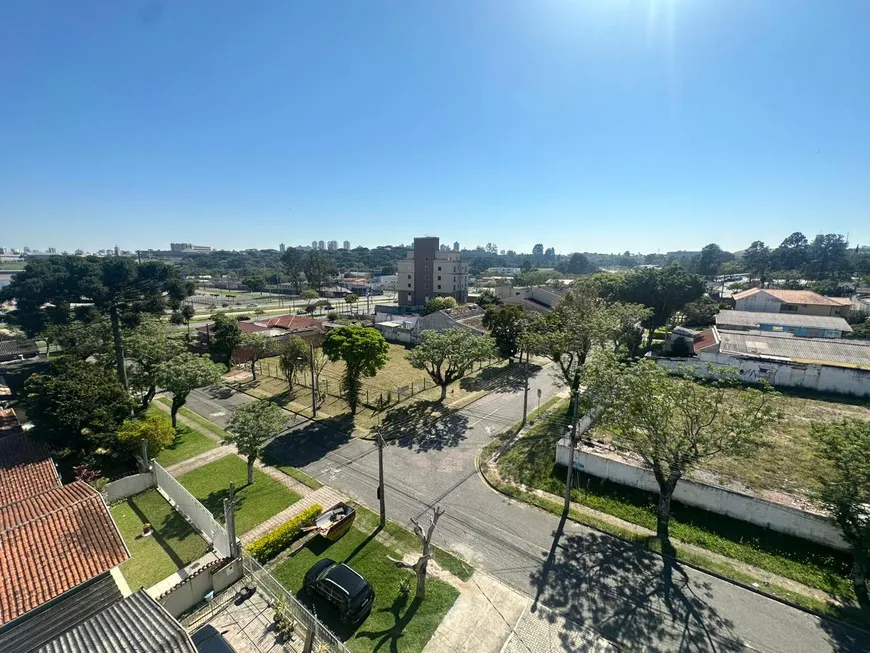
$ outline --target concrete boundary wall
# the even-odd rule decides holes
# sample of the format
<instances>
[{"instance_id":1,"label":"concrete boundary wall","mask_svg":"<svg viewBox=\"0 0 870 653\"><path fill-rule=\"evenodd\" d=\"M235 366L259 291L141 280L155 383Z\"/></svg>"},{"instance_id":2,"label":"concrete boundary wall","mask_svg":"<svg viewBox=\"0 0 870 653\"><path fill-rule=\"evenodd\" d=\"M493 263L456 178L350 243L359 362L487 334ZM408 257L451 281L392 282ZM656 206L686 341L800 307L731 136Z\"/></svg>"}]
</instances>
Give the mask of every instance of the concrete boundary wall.
<instances>
[{"instance_id":1,"label":"concrete boundary wall","mask_svg":"<svg viewBox=\"0 0 870 653\"><path fill-rule=\"evenodd\" d=\"M218 555L222 557L232 557L229 544L229 539L226 531L205 506L152 458L151 464L153 473L159 490L175 509L179 511L194 527L197 531L211 543Z\"/></svg>"},{"instance_id":2,"label":"concrete boundary wall","mask_svg":"<svg viewBox=\"0 0 870 653\"><path fill-rule=\"evenodd\" d=\"M156 481L151 471L146 473L134 474L109 483L105 487L102 492L106 501L109 505L145 491L156 486Z\"/></svg>"},{"instance_id":3,"label":"concrete boundary wall","mask_svg":"<svg viewBox=\"0 0 870 653\"><path fill-rule=\"evenodd\" d=\"M850 550L839 529L829 520L818 515L782 504L776 503L721 487L690 480L683 478L676 487L673 498L677 502L734 518L841 550ZM645 468L595 454L582 447L575 452L574 467L587 474L658 494L658 485L651 471ZM556 445L556 464L567 466L570 448L568 440L562 439Z\"/></svg>"},{"instance_id":4,"label":"concrete boundary wall","mask_svg":"<svg viewBox=\"0 0 870 653\"><path fill-rule=\"evenodd\" d=\"M159 597L158 601L173 617L177 618L203 601L204 597L210 592L219 593L243 577L242 560L238 558L234 560L221 559L203 567L193 574L179 583Z\"/></svg>"}]
</instances>

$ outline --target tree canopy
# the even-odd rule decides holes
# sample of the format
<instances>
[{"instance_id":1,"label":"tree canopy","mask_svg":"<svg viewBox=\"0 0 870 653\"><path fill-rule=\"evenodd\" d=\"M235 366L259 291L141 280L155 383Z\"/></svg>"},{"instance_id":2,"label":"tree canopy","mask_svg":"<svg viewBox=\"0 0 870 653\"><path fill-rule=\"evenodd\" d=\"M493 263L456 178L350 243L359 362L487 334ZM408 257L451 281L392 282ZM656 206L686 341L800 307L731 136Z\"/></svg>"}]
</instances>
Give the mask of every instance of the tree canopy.
<instances>
[{"instance_id":1,"label":"tree canopy","mask_svg":"<svg viewBox=\"0 0 870 653\"><path fill-rule=\"evenodd\" d=\"M486 311L482 321L484 326L488 329L497 346L499 353L505 358L513 358L520 350L520 337L524 331L524 321L525 311L521 305L511 304L494 307L490 307Z\"/></svg>"},{"instance_id":2,"label":"tree canopy","mask_svg":"<svg viewBox=\"0 0 870 653\"><path fill-rule=\"evenodd\" d=\"M254 481L253 474L254 464L266 442L280 433L287 425L287 414L278 406L268 400L257 400L240 407L236 410L227 428L230 435L230 441L235 444L240 454L246 458L247 464L247 482L250 486Z\"/></svg>"},{"instance_id":3,"label":"tree canopy","mask_svg":"<svg viewBox=\"0 0 870 653\"><path fill-rule=\"evenodd\" d=\"M428 301L423 314L426 315L442 310L454 308L457 306L457 302L453 297L445 296L438 296Z\"/></svg>"},{"instance_id":4,"label":"tree canopy","mask_svg":"<svg viewBox=\"0 0 870 653\"><path fill-rule=\"evenodd\" d=\"M217 313L211 317L213 324L209 327L208 336L208 348L215 359L228 365L231 363L232 357L242 338L241 330L236 320L222 313Z\"/></svg>"},{"instance_id":5,"label":"tree canopy","mask_svg":"<svg viewBox=\"0 0 870 653\"><path fill-rule=\"evenodd\" d=\"M352 414L356 414L362 378L375 376L378 370L385 366L389 357L389 345L380 333L375 329L358 325L345 325L329 331L324 341L322 349L325 355L334 362L340 360L345 362L345 370L342 380L342 387Z\"/></svg>"},{"instance_id":6,"label":"tree canopy","mask_svg":"<svg viewBox=\"0 0 870 653\"><path fill-rule=\"evenodd\" d=\"M467 329L456 328L437 331L429 330L421 332L421 342L406 354L407 359L413 367L426 371L432 380L441 387L441 401L446 397L447 386L464 376L475 364L494 357L496 353L495 343L489 336L477 336Z\"/></svg>"},{"instance_id":7,"label":"tree canopy","mask_svg":"<svg viewBox=\"0 0 870 653\"><path fill-rule=\"evenodd\" d=\"M171 416L173 428L177 427L177 412L185 404L189 393L195 389L208 386L217 383L225 369L222 365L212 362L208 356L184 352L161 364L157 367L156 378L159 386L172 394Z\"/></svg>"}]
</instances>

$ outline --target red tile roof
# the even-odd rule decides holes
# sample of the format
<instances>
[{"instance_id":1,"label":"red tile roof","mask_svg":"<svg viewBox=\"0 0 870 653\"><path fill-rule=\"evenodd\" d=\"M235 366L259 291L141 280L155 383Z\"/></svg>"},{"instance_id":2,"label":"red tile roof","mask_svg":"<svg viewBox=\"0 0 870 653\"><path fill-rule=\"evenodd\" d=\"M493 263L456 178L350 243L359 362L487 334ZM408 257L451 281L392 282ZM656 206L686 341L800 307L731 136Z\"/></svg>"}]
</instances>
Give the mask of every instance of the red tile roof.
<instances>
[{"instance_id":1,"label":"red tile roof","mask_svg":"<svg viewBox=\"0 0 870 653\"><path fill-rule=\"evenodd\" d=\"M36 442L24 433L0 438L0 508L8 504L28 498L59 486L59 480L47 448L43 443Z\"/></svg>"},{"instance_id":2,"label":"red tile roof","mask_svg":"<svg viewBox=\"0 0 870 653\"><path fill-rule=\"evenodd\" d=\"M760 292L766 293L774 297L783 303L832 306L841 306L847 304L852 304L850 300L844 300L844 298L830 298L808 290L791 290L754 288L732 295L735 301L751 296Z\"/></svg>"},{"instance_id":3,"label":"red tile roof","mask_svg":"<svg viewBox=\"0 0 870 653\"><path fill-rule=\"evenodd\" d=\"M320 330L324 327L322 321L311 317L296 315L283 315L259 321L257 324L267 328L279 328L294 332L314 330Z\"/></svg>"},{"instance_id":4,"label":"red tile roof","mask_svg":"<svg viewBox=\"0 0 870 653\"><path fill-rule=\"evenodd\" d=\"M85 483L78 481L66 486L56 487L41 494L0 508L0 626L53 599L75 587L110 570L128 558L129 554L99 493Z\"/></svg>"},{"instance_id":5,"label":"red tile roof","mask_svg":"<svg viewBox=\"0 0 870 653\"><path fill-rule=\"evenodd\" d=\"M18 435L23 432L16 416L12 409L7 409L3 410L0 410L0 439L14 435Z\"/></svg>"},{"instance_id":6,"label":"red tile roof","mask_svg":"<svg viewBox=\"0 0 870 653\"><path fill-rule=\"evenodd\" d=\"M268 327L260 326L256 324L248 322L241 321L237 323L241 332L244 333L249 333L260 332L268 330ZM196 331L202 334L206 334L213 327L213 323L199 327Z\"/></svg>"}]
</instances>

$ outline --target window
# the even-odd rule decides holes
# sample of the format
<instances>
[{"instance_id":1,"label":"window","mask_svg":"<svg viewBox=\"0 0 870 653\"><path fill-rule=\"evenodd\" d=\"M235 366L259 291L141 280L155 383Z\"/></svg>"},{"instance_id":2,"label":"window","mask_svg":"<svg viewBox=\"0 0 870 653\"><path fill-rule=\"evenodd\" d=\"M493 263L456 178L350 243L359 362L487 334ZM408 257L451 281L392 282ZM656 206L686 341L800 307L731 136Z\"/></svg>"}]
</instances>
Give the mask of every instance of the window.
<instances>
[{"instance_id":1,"label":"window","mask_svg":"<svg viewBox=\"0 0 870 653\"><path fill-rule=\"evenodd\" d=\"M438 270L440 273L441 269L441 266L438 266Z\"/></svg>"},{"instance_id":2,"label":"window","mask_svg":"<svg viewBox=\"0 0 870 653\"><path fill-rule=\"evenodd\" d=\"M440 274L437 278L438 281L441 281L441 277Z\"/></svg>"},{"instance_id":3,"label":"window","mask_svg":"<svg viewBox=\"0 0 870 653\"><path fill-rule=\"evenodd\" d=\"M409 280L413 277L412 276L411 274L408 274L408 278Z\"/></svg>"},{"instance_id":4,"label":"window","mask_svg":"<svg viewBox=\"0 0 870 653\"><path fill-rule=\"evenodd\" d=\"M439 290L441 290L441 286L439 283L437 286L438 291Z\"/></svg>"},{"instance_id":5,"label":"window","mask_svg":"<svg viewBox=\"0 0 870 653\"><path fill-rule=\"evenodd\" d=\"M411 288L412 286L413 285L409 283L408 286L408 288Z\"/></svg>"}]
</instances>

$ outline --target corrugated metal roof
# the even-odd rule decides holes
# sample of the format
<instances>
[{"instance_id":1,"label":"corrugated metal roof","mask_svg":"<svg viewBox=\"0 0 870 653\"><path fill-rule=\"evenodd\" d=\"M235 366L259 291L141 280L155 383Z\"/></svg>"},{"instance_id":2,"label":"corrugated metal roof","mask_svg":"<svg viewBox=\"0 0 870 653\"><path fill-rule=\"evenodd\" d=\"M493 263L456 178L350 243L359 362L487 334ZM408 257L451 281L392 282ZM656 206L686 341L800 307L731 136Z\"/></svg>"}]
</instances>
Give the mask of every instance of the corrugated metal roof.
<instances>
[{"instance_id":1,"label":"corrugated metal roof","mask_svg":"<svg viewBox=\"0 0 870 653\"><path fill-rule=\"evenodd\" d=\"M734 331L718 330L721 343L720 352L732 352L747 355L785 358L797 362L802 362L866 368L870 370L870 342L830 338L812 338L794 337L790 334L777 334L755 331Z\"/></svg>"},{"instance_id":2,"label":"corrugated metal roof","mask_svg":"<svg viewBox=\"0 0 870 653\"><path fill-rule=\"evenodd\" d=\"M761 324L770 325L818 328L848 332L853 330L842 317L808 315L789 313L775 313L725 310L719 312L716 316L716 325L724 329L729 326L752 327L758 328Z\"/></svg>"},{"instance_id":3,"label":"corrugated metal roof","mask_svg":"<svg viewBox=\"0 0 870 653\"><path fill-rule=\"evenodd\" d=\"M134 652L163 653L197 653L195 648L182 626L161 606L144 591L140 590L100 612L39 649L37 653L130 653Z\"/></svg>"}]
</instances>

